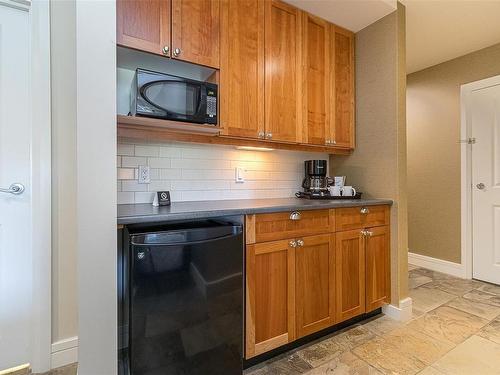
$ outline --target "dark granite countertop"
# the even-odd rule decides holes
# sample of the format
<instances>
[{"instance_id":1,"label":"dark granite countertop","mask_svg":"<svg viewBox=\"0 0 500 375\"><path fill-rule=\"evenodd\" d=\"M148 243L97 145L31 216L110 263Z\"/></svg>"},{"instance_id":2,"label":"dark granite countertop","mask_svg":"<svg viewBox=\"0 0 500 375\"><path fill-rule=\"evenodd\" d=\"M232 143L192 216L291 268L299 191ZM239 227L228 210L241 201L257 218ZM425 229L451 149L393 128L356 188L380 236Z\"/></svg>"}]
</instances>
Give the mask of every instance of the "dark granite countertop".
<instances>
[{"instance_id":1,"label":"dark granite countertop","mask_svg":"<svg viewBox=\"0 0 500 375\"><path fill-rule=\"evenodd\" d=\"M171 206L155 207L150 204L126 204L118 205L117 224L128 224L149 223L165 221L199 219L225 216L275 212L294 210L307 210L327 208L349 207L388 204L392 204L392 200L386 199L335 200L313 200L294 198L280 198L276 199L255 199L233 200L222 200L187 202L180 202L172 203Z\"/></svg>"}]
</instances>

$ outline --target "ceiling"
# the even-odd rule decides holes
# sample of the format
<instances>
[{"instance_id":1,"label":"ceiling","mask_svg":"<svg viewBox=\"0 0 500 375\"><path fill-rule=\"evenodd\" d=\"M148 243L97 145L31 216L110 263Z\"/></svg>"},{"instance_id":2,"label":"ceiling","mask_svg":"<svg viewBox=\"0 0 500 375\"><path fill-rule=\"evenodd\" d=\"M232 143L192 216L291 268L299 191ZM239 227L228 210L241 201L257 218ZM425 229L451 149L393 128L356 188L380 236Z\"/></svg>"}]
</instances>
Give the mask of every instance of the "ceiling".
<instances>
[{"instance_id":1,"label":"ceiling","mask_svg":"<svg viewBox=\"0 0 500 375\"><path fill-rule=\"evenodd\" d=\"M357 32L395 10L397 6L396 0L284 0L287 2L299 8L307 11L331 22L354 32Z\"/></svg>"},{"instance_id":2,"label":"ceiling","mask_svg":"<svg viewBox=\"0 0 500 375\"><path fill-rule=\"evenodd\" d=\"M500 0L402 0L406 7L407 45L407 72L411 73L495 44L500 42Z\"/></svg>"}]
</instances>

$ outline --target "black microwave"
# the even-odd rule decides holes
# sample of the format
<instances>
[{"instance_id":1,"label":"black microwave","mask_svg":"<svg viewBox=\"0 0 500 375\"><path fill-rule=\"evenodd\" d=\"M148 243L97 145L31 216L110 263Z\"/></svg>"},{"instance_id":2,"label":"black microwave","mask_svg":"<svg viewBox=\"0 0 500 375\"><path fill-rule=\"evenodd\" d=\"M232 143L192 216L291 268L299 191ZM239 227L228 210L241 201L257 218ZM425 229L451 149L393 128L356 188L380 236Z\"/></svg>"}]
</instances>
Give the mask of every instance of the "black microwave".
<instances>
[{"instance_id":1,"label":"black microwave","mask_svg":"<svg viewBox=\"0 0 500 375\"><path fill-rule=\"evenodd\" d=\"M138 68L136 71L131 90L131 114L134 115L197 123L203 123L217 125L217 99L218 89L217 85L212 83L194 80L167 74L150 71Z\"/></svg>"}]
</instances>

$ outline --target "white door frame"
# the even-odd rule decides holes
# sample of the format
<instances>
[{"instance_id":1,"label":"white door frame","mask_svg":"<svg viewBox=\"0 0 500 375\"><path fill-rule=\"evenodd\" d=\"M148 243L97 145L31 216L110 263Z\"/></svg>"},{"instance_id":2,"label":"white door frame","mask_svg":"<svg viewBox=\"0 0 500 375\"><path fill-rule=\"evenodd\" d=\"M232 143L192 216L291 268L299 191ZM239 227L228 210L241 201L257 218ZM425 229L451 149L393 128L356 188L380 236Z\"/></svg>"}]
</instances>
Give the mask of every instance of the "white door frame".
<instances>
[{"instance_id":1,"label":"white door frame","mask_svg":"<svg viewBox=\"0 0 500 375\"><path fill-rule=\"evenodd\" d=\"M31 328L32 344L30 361L33 372L44 372L50 370L51 352L51 139L50 76L50 8L48 0L0 0L0 5L10 7L25 11L30 14L31 62L31 144L30 155L31 159L32 231L32 304L31 308L32 324Z\"/></svg>"},{"instance_id":2,"label":"white door frame","mask_svg":"<svg viewBox=\"0 0 500 375\"><path fill-rule=\"evenodd\" d=\"M460 133L461 149L461 263L467 279L471 279L473 275L473 246L472 217L473 213L472 208L472 149L473 145L466 141L472 136L471 121L471 116L469 108L471 95L474 91L497 85L500 85L500 75L492 77L462 85L461 86L461 129Z\"/></svg>"}]
</instances>

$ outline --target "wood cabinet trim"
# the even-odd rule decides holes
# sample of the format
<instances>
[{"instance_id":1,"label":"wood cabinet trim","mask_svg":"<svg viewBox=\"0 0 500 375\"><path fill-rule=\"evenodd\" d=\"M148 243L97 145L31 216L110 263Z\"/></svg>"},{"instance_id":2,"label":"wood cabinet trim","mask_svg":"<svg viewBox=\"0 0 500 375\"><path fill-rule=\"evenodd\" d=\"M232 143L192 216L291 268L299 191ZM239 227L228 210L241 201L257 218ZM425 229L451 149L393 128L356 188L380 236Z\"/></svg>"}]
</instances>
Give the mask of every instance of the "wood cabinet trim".
<instances>
[{"instance_id":1,"label":"wood cabinet trim","mask_svg":"<svg viewBox=\"0 0 500 375\"><path fill-rule=\"evenodd\" d=\"M245 218L245 240L246 244L253 244L256 242L255 239L255 214L251 215L246 215Z\"/></svg>"}]
</instances>

